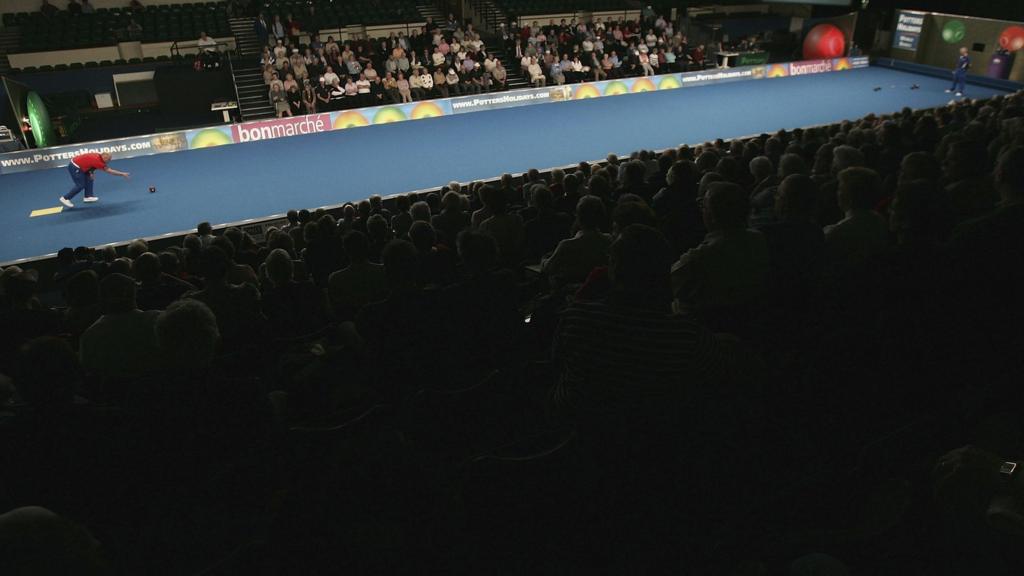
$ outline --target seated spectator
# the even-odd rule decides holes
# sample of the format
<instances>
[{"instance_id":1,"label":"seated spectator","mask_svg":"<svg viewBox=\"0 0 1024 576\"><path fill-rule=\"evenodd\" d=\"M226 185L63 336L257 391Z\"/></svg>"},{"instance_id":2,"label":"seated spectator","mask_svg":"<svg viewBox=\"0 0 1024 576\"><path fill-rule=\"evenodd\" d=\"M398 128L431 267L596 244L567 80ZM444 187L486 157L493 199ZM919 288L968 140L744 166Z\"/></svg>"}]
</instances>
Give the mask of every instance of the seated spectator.
<instances>
[{"instance_id":1,"label":"seated spectator","mask_svg":"<svg viewBox=\"0 0 1024 576\"><path fill-rule=\"evenodd\" d=\"M215 68L220 66L220 54L218 50L218 45L217 41L210 37L203 30L200 34L197 44L199 51L199 58L204 68ZM141 26L139 31L141 34Z\"/></svg>"},{"instance_id":2,"label":"seated spectator","mask_svg":"<svg viewBox=\"0 0 1024 576\"><path fill-rule=\"evenodd\" d=\"M537 262L554 250L560 241L568 237L572 220L569 215L555 210L554 199L552 192L546 185L534 185L531 191L530 204L534 211L533 217L524 222L524 233L526 240L524 256L528 261Z\"/></svg>"},{"instance_id":3,"label":"seated spectator","mask_svg":"<svg viewBox=\"0 0 1024 576\"><path fill-rule=\"evenodd\" d=\"M278 118L281 118L285 116L292 116L291 108L289 103L287 94L283 88L283 84L272 84L269 94L269 99L274 108Z\"/></svg>"},{"instance_id":4,"label":"seated spectator","mask_svg":"<svg viewBox=\"0 0 1024 576\"><path fill-rule=\"evenodd\" d=\"M862 259L883 249L888 243L888 230L883 218L873 211L874 201L881 184L878 174L872 170L865 168L848 168L839 173L837 194L840 208L844 211L845 217L837 223L824 228L826 248L829 261L836 263L845 263Z\"/></svg>"},{"instance_id":5,"label":"seated spectator","mask_svg":"<svg viewBox=\"0 0 1024 576\"><path fill-rule=\"evenodd\" d=\"M100 304L98 275L92 270L82 270L70 278L64 286L64 301L66 305L63 321L64 328L70 333L73 343L77 346L79 336L102 315Z\"/></svg>"},{"instance_id":6,"label":"seated spectator","mask_svg":"<svg viewBox=\"0 0 1024 576\"><path fill-rule=\"evenodd\" d=\"M704 237L705 232L700 206L698 205L699 191L696 168L691 161L681 160L672 164L665 176L666 186L653 196L652 207L661 221L662 231L678 253L682 253L698 245Z\"/></svg>"},{"instance_id":7,"label":"seated spectator","mask_svg":"<svg viewBox=\"0 0 1024 576\"><path fill-rule=\"evenodd\" d=\"M946 190L951 197L959 222L987 214L995 205L997 195L990 180L991 166L986 148L975 143L963 141L949 146L943 167L943 175L947 184Z\"/></svg>"},{"instance_id":8,"label":"seated spectator","mask_svg":"<svg viewBox=\"0 0 1024 576\"><path fill-rule=\"evenodd\" d=\"M537 62L536 58L531 58L526 70L530 83L535 87L542 87L546 85L546 80L542 68Z\"/></svg>"},{"instance_id":9,"label":"seated spectator","mask_svg":"<svg viewBox=\"0 0 1024 576\"><path fill-rule=\"evenodd\" d=\"M260 293L254 284L233 284L228 281L228 275L233 265L227 253L216 244L203 251L200 263L200 270L205 286L201 289L187 293L184 297L195 299L207 305L214 312L225 346L231 348L239 346L250 341L257 335L262 324L259 308Z\"/></svg>"},{"instance_id":10,"label":"seated spectator","mask_svg":"<svg viewBox=\"0 0 1024 576\"><path fill-rule=\"evenodd\" d=\"M769 257L765 237L759 232L747 229L749 205L746 194L739 185L717 181L709 186L703 202L703 219L708 232L701 244L682 255L672 268L673 290L681 310L708 313L721 309L736 309L749 304L763 292L769 269Z\"/></svg>"},{"instance_id":11,"label":"seated spectator","mask_svg":"<svg viewBox=\"0 0 1024 576\"><path fill-rule=\"evenodd\" d=\"M1017 357L1012 351L1020 342L1020 321L1024 316L1020 296L1024 280L1019 264L1024 256L1022 233L1024 229L1024 149L1020 145L1007 148L999 157L994 173L994 183L1000 197L999 207L989 214L962 224L954 231L951 243L956 266L952 275L959 283L957 292L965 321L973 327L977 346L988 349L994 344L1007 353L1005 359ZM1000 304L995 308L990 307L993 302Z\"/></svg>"},{"instance_id":12,"label":"seated spectator","mask_svg":"<svg viewBox=\"0 0 1024 576\"><path fill-rule=\"evenodd\" d=\"M369 243L366 235L358 231L351 231L343 239L344 248L350 264L345 268L331 274L328 283L328 295L336 320L353 320L360 309L369 303L383 300L387 294L387 280L383 266L369 261Z\"/></svg>"},{"instance_id":13,"label":"seated spectator","mask_svg":"<svg viewBox=\"0 0 1024 576\"><path fill-rule=\"evenodd\" d=\"M440 335L441 327L437 293L423 290L418 283L418 255L415 247L408 241L394 240L387 244L382 255L388 290L387 299L364 306L356 316L356 327L359 335L364 339L369 356L376 366L380 386L385 387L381 392L387 397L397 395L402 396L421 386L430 384L432 378L444 376L423 371L421 367L436 361L439 356L440 345L445 339Z\"/></svg>"},{"instance_id":14,"label":"seated spectator","mask_svg":"<svg viewBox=\"0 0 1024 576\"><path fill-rule=\"evenodd\" d=\"M55 16L60 10L54 5L50 4L49 0L42 0L40 11L43 15L49 18Z\"/></svg>"},{"instance_id":15,"label":"seated spectator","mask_svg":"<svg viewBox=\"0 0 1024 576\"><path fill-rule=\"evenodd\" d=\"M793 305L807 305L809 292L819 280L824 265L825 253L825 239L821 228L813 221L817 210L818 193L816 185L810 177L802 174L795 174L786 177L778 188L775 200L775 218L771 222L758 227L767 242L770 266L769 285L774 300Z\"/></svg>"},{"instance_id":16,"label":"seated spectator","mask_svg":"<svg viewBox=\"0 0 1024 576\"><path fill-rule=\"evenodd\" d=\"M136 299L139 309L144 311L151 310L161 310L188 292L195 289L194 285L162 272L160 258L152 252L145 252L135 259L132 268L133 275L138 283L138 287Z\"/></svg>"},{"instance_id":17,"label":"seated spectator","mask_svg":"<svg viewBox=\"0 0 1024 576\"><path fill-rule=\"evenodd\" d=\"M411 86L408 80L406 80L404 73L400 71L397 76L396 83L396 87L399 97L401 103L408 103L412 101L412 97Z\"/></svg>"},{"instance_id":18,"label":"seated spectator","mask_svg":"<svg viewBox=\"0 0 1024 576\"><path fill-rule=\"evenodd\" d=\"M823 226L834 224L843 218L843 212L838 202L838 174L848 168L865 166L865 159L863 153L857 148L847 145L835 146L832 152L832 156L830 164L830 170L827 175L822 175L819 179L820 200L819 205L818 223ZM876 192L881 194L881 189Z\"/></svg>"},{"instance_id":19,"label":"seated spectator","mask_svg":"<svg viewBox=\"0 0 1024 576\"><path fill-rule=\"evenodd\" d=\"M463 211L461 195L453 190L445 193L442 199L442 209L440 213L431 217L431 224L439 236L439 241L453 247L459 234L470 225L470 216Z\"/></svg>"},{"instance_id":20,"label":"seated spectator","mask_svg":"<svg viewBox=\"0 0 1024 576\"><path fill-rule=\"evenodd\" d=\"M61 328L61 319L59 313L43 305L37 297L38 283L38 272L32 269L23 270L17 266L11 266L0 272L0 328L0 373L9 373L11 362L18 348L27 341L37 337L57 334Z\"/></svg>"},{"instance_id":21,"label":"seated spectator","mask_svg":"<svg viewBox=\"0 0 1024 576\"><path fill-rule=\"evenodd\" d=\"M252 267L246 264L237 263L235 260L236 254L241 255L242 252L236 247L235 242L228 237L227 230L224 235L216 238L211 242L211 246L217 246L228 258L229 262L229 266L227 274L227 282L234 284L241 284L245 283L254 285L258 285L258 279L255 272Z\"/></svg>"},{"instance_id":22,"label":"seated spectator","mask_svg":"<svg viewBox=\"0 0 1024 576\"><path fill-rule=\"evenodd\" d=\"M524 243L524 231L522 219L518 214L509 211L505 195L500 188L487 184L480 189L480 197L491 216L479 224L479 231L492 237L496 240L499 250L499 261L506 265L513 265L517 264L521 256Z\"/></svg>"},{"instance_id":23,"label":"seated spectator","mask_svg":"<svg viewBox=\"0 0 1024 576\"><path fill-rule=\"evenodd\" d=\"M324 293L319 290L309 281L297 281L294 277L294 264L291 256L284 249L274 249L267 256L263 268L266 280L261 291L261 309L273 336L279 338L285 338L307 334L322 328L326 323L326 303Z\"/></svg>"},{"instance_id":24,"label":"seated spectator","mask_svg":"<svg viewBox=\"0 0 1024 576\"><path fill-rule=\"evenodd\" d=\"M83 367L90 373L103 378L133 378L162 369L155 337L154 326L158 312L139 310L136 300L136 285L133 279L123 274L114 273L107 276L100 283L101 302L103 315L81 335L79 346L79 353Z\"/></svg>"},{"instance_id":25,"label":"seated spectator","mask_svg":"<svg viewBox=\"0 0 1024 576\"><path fill-rule=\"evenodd\" d=\"M688 394L696 392L695 387L709 386L723 369L720 352L712 335L702 327L671 311L672 292L669 271L672 260L671 248L657 230L643 225L633 225L626 228L611 247L608 261L612 290L606 300L574 303L564 312L555 337L553 358L562 365L562 378L556 393L558 404L571 408L581 416L602 417L596 425L608 425L607 417L616 415L634 419L645 419L656 413L677 419Z\"/></svg>"},{"instance_id":26,"label":"seated spectator","mask_svg":"<svg viewBox=\"0 0 1024 576\"><path fill-rule=\"evenodd\" d=\"M97 576L110 573L110 565L98 540L83 527L45 508L34 506L24 506L0 514L0 545L6 552L0 562L0 568L5 573L13 575L30 574L38 576L56 576L60 574L78 574L84 576Z\"/></svg>"},{"instance_id":27,"label":"seated spectator","mask_svg":"<svg viewBox=\"0 0 1024 576\"><path fill-rule=\"evenodd\" d=\"M613 211L611 238L613 242L620 237L624 230L635 224L652 227L656 227L657 219L652 210L643 201L620 201ZM594 268L588 275L584 283L574 295L574 300L602 300L611 292L611 282L608 276L608 266L600 266Z\"/></svg>"},{"instance_id":28,"label":"seated spectator","mask_svg":"<svg viewBox=\"0 0 1024 576\"><path fill-rule=\"evenodd\" d=\"M412 223L409 230L408 238L418 250L419 266L419 284L424 287L442 287L451 284L455 279L456 260L453 250L444 245L437 245L435 232L428 221L418 220ZM425 203L416 203L425 206Z\"/></svg>"},{"instance_id":29,"label":"seated spectator","mask_svg":"<svg viewBox=\"0 0 1024 576\"><path fill-rule=\"evenodd\" d=\"M606 218L606 210L603 202L595 196L587 195L579 200L576 210L576 226L578 230L574 237L560 241L550 257L542 261L541 269L554 287L583 282L593 268L607 264L608 250L611 242L608 236L601 231L600 227Z\"/></svg>"},{"instance_id":30,"label":"seated spectator","mask_svg":"<svg viewBox=\"0 0 1024 576\"><path fill-rule=\"evenodd\" d=\"M514 275L510 270L499 268L497 243L490 236L477 232L466 230L458 236L458 251L463 263L464 278L446 289L444 296L448 316L453 324L451 332L459 343L456 347L467 351L463 359L472 367L492 367L515 353L512 346L522 329L522 320L518 311L518 289Z\"/></svg>"}]
</instances>

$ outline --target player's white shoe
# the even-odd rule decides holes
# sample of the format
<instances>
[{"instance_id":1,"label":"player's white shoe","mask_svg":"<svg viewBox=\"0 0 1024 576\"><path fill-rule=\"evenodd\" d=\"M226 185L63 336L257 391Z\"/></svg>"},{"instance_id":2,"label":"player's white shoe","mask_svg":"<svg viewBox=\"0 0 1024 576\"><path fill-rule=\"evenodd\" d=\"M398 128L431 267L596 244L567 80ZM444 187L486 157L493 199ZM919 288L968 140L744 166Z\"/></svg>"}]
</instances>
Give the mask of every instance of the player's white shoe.
<instances>
[{"instance_id":1,"label":"player's white shoe","mask_svg":"<svg viewBox=\"0 0 1024 576\"><path fill-rule=\"evenodd\" d=\"M944 91L947 93L952 93L953 91L952 89L948 89Z\"/></svg>"},{"instance_id":2,"label":"player's white shoe","mask_svg":"<svg viewBox=\"0 0 1024 576\"><path fill-rule=\"evenodd\" d=\"M100 199L96 196L89 196L91 197L86 197L84 198L84 202L89 203L96 202Z\"/></svg>"},{"instance_id":3,"label":"player's white shoe","mask_svg":"<svg viewBox=\"0 0 1024 576\"><path fill-rule=\"evenodd\" d=\"M73 208L74 204L69 200L62 196L60 197L59 198L59 202L64 206L68 208Z\"/></svg>"},{"instance_id":4,"label":"player's white shoe","mask_svg":"<svg viewBox=\"0 0 1024 576\"><path fill-rule=\"evenodd\" d=\"M959 92L958 92L954 95L958 97L963 97L963 93Z\"/></svg>"}]
</instances>

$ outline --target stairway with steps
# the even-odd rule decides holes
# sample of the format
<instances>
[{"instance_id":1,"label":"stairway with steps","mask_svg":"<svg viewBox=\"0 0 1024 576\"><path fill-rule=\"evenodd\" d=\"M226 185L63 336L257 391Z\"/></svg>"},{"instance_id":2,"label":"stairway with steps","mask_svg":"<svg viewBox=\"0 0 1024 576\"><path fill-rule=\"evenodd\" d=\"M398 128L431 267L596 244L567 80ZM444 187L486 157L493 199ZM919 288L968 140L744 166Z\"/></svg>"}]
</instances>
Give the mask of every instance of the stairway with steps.
<instances>
[{"instance_id":1,"label":"stairway with steps","mask_svg":"<svg viewBox=\"0 0 1024 576\"><path fill-rule=\"evenodd\" d=\"M262 50L255 32L253 17L238 17L229 19L229 23L236 45L236 52L242 61L243 60L253 56L258 57Z\"/></svg>"},{"instance_id":2,"label":"stairway with steps","mask_svg":"<svg viewBox=\"0 0 1024 576\"><path fill-rule=\"evenodd\" d=\"M274 117L276 114L274 108L269 99L267 86L263 82L262 70L258 63L250 63L237 62L233 70L233 78L239 98L239 111L243 121Z\"/></svg>"},{"instance_id":3,"label":"stairway with steps","mask_svg":"<svg viewBox=\"0 0 1024 576\"><path fill-rule=\"evenodd\" d=\"M506 69L508 88L511 90L531 87L520 68L519 63L514 57L509 58L499 37L486 34L481 35L488 53L500 59Z\"/></svg>"},{"instance_id":4,"label":"stairway with steps","mask_svg":"<svg viewBox=\"0 0 1024 576\"><path fill-rule=\"evenodd\" d=\"M262 49L256 36L252 17L231 18L229 22L236 44L237 57L232 61L232 74L239 100L239 112L243 121L274 117L276 114L268 96L268 89L263 81L262 70L258 62Z\"/></svg>"},{"instance_id":5,"label":"stairway with steps","mask_svg":"<svg viewBox=\"0 0 1024 576\"><path fill-rule=\"evenodd\" d=\"M471 0L471 4L480 21L475 23L478 29L491 31L497 33L501 24L507 22L508 18L496 4L491 0Z\"/></svg>"},{"instance_id":6,"label":"stairway with steps","mask_svg":"<svg viewBox=\"0 0 1024 576\"><path fill-rule=\"evenodd\" d=\"M431 21L435 23L439 23L444 21L445 17L443 13L439 9L435 3L427 1L421 1L416 7L418 12L424 21Z\"/></svg>"},{"instance_id":7,"label":"stairway with steps","mask_svg":"<svg viewBox=\"0 0 1024 576\"><path fill-rule=\"evenodd\" d=\"M10 73L11 69L10 63L7 56L12 50L16 50L20 42L20 33L18 28L4 28L0 29L0 75L5 75Z\"/></svg>"}]
</instances>

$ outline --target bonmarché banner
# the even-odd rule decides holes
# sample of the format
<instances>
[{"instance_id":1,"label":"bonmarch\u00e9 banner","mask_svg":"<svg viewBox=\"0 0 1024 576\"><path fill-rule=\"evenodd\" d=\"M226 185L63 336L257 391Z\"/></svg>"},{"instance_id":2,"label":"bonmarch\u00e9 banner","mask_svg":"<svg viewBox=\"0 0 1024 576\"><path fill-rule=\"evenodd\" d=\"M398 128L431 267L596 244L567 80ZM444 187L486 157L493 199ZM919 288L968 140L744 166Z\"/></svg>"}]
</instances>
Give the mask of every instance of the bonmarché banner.
<instances>
[{"instance_id":1,"label":"bonmarch\u00e9 banner","mask_svg":"<svg viewBox=\"0 0 1024 576\"><path fill-rule=\"evenodd\" d=\"M0 174L46 169L64 166L76 155L86 152L109 152L119 158L125 158L296 136L398 122L513 107L681 88L711 84L834 72L867 67L870 63L867 57L803 61L620 79L560 86L546 87L380 106L226 125L219 125L185 131L75 145L20 151L0 155Z\"/></svg>"}]
</instances>

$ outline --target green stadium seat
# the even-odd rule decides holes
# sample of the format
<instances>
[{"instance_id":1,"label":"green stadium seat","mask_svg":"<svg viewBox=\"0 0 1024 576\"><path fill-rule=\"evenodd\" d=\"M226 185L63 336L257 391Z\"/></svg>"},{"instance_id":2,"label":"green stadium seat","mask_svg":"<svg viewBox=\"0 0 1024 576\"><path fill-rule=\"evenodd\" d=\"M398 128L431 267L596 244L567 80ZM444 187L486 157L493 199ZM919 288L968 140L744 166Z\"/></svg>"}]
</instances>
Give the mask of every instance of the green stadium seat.
<instances>
[{"instance_id":1,"label":"green stadium seat","mask_svg":"<svg viewBox=\"0 0 1024 576\"><path fill-rule=\"evenodd\" d=\"M142 62L147 63L155 62L156 58L149 56L142 58Z\"/></svg>"},{"instance_id":2,"label":"green stadium seat","mask_svg":"<svg viewBox=\"0 0 1024 576\"><path fill-rule=\"evenodd\" d=\"M99 63L95 61L86 61L84 65L85 68L95 68L99 66Z\"/></svg>"},{"instance_id":3,"label":"green stadium seat","mask_svg":"<svg viewBox=\"0 0 1024 576\"><path fill-rule=\"evenodd\" d=\"M54 67L51 65L43 65L37 69L41 72L49 72L54 71Z\"/></svg>"},{"instance_id":4,"label":"green stadium seat","mask_svg":"<svg viewBox=\"0 0 1024 576\"><path fill-rule=\"evenodd\" d=\"M126 62L129 64L140 64L144 61L140 58L131 58Z\"/></svg>"},{"instance_id":5,"label":"green stadium seat","mask_svg":"<svg viewBox=\"0 0 1024 576\"><path fill-rule=\"evenodd\" d=\"M28 73L33 73L37 71L37 67L33 66L28 66L23 69L23 72Z\"/></svg>"},{"instance_id":6,"label":"green stadium seat","mask_svg":"<svg viewBox=\"0 0 1024 576\"><path fill-rule=\"evenodd\" d=\"M53 67L54 72L55 71L65 71L69 69L69 66L66 64L58 64Z\"/></svg>"},{"instance_id":7,"label":"green stadium seat","mask_svg":"<svg viewBox=\"0 0 1024 576\"><path fill-rule=\"evenodd\" d=\"M103 67L105 66L109 66L113 65L113 62L109 60L103 60L99 62L99 66Z\"/></svg>"},{"instance_id":8,"label":"green stadium seat","mask_svg":"<svg viewBox=\"0 0 1024 576\"><path fill-rule=\"evenodd\" d=\"M114 61L114 65L124 65L128 63L125 59L118 59Z\"/></svg>"}]
</instances>

